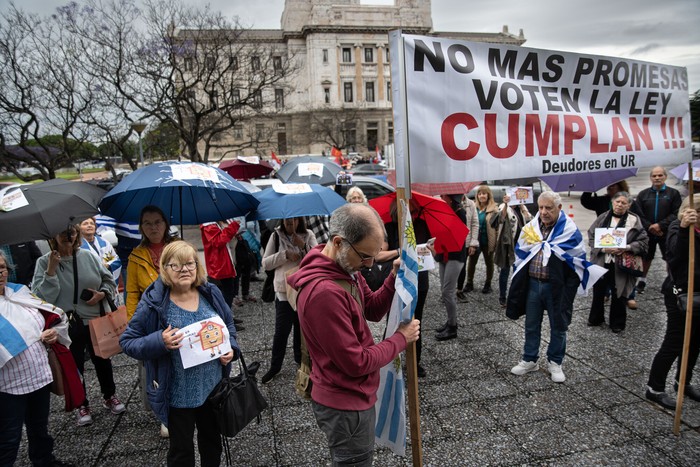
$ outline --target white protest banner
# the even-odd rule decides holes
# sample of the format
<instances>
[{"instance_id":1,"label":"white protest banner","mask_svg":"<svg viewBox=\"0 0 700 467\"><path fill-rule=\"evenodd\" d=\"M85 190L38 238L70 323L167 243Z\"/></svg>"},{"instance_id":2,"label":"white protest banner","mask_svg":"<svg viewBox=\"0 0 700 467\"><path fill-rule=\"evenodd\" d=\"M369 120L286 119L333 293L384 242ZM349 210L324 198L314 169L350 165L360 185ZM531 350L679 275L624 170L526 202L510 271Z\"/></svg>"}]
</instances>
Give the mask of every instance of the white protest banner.
<instances>
[{"instance_id":1,"label":"white protest banner","mask_svg":"<svg viewBox=\"0 0 700 467\"><path fill-rule=\"evenodd\" d=\"M179 332L184 334L182 345L179 350L184 368L188 368L220 358L223 355L232 350L229 337L229 333L227 328L221 317L217 316L194 323L185 327L181 328Z\"/></svg>"},{"instance_id":2,"label":"white protest banner","mask_svg":"<svg viewBox=\"0 0 700 467\"><path fill-rule=\"evenodd\" d=\"M594 248L626 248L626 239L627 231L623 228L618 229L616 228L596 228L594 232Z\"/></svg>"},{"instance_id":3,"label":"white protest banner","mask_svg":"<svg viewBox=\"0 0 700 467\"><path fill-rule=\"evenodd\" d=\"M400 34L393 30L390 34L391 57L404 56L404 70L396 70L392 59L392 78L404 89L394 89L394 118L396 135L408 134L406 139L396 137L397 155L410 150L411 182L436 183L470 180L500 179L676 164L690 160L690 124L688 78L685 68L626 59L454 40L443 38Z\"/></svg>"}]
</instances>

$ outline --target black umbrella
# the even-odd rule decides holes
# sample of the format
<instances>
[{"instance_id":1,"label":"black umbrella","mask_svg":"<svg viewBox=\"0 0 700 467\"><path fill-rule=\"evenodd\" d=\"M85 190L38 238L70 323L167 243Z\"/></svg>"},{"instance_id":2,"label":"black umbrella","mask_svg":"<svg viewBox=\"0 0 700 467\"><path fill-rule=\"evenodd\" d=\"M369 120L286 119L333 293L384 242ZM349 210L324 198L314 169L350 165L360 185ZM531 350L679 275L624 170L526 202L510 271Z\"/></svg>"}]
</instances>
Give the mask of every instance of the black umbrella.
<instances>
[{"instance_id":1,"label":"black umbrella","mask_svg":"<svg viewBox=\"0 0 700 467\"><path fill-rule=\"evenodd\" d=\"M321 156L300 156L289 160L276 172L276 177L286 183L302 183L326 185L332 185L336 183L336 178L342 167L331 160Z\"/></svg>"},{"instance_id":2,"label":"black umbrella","mask_svg":"<svg viewBox=\"0 0 700 467\"><path fill-rule=\"evenodd\" d=\"M38 184L21 186L18 190L9 192L0 202L2 206L0 213L0 244L14 244L28 241L52 238L66 229L69 225L78 223L98 213L97 205L106 192L100 188L87 183L70 181L59 179L53 179Z\"/></svg>"}]
</instances>

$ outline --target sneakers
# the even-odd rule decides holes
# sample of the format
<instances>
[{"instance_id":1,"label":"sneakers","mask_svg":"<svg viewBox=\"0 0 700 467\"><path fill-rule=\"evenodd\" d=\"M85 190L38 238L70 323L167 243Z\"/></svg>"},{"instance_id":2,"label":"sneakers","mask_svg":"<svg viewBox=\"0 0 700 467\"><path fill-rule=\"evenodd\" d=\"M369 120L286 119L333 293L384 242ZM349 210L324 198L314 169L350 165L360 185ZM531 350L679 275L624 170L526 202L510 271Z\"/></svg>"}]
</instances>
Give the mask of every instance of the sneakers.
<instances>
[{"instance_id":1,"label":"sneakers","mask_svg":"<svg viewBox=\"0 0 700 467\"><path fill-rule=\"evenodd\" d=\"M638 305L635 299L629 299L627 302L627 306L630 310L634 310L638 309Z\"/></svg>"},{"instance_id":2,"label":"sneakers","mask_svg":"<svg viewBox=\"0 0 700 467\"><path fill-rule=\"evenodd\" d=\"M506 298L503 298L499 297L499 303L501 307L502 308L506 308L507 303Z\"/></svg>"},{"instance_id":3,"label":"sneakers","mask_svg":"<svg viewBox=\"0 0 700 467\"><path fill-rule=\"evenodd\" d=\"M473 284L467 283L464 288L463 291L464 293L468 293L474 290Z\"/></svg>"},{"instance_id":4,"label":"sneakers","mask_svg":"<svg viewBox=\"0 0 700 467\"><path fill-rule=\"evenodd\" d=\"M482 289L482 293L484 294L488 294L492 292L492 289L490 284L485 284L483 288Z\"/></svg>"},{"instance_id":5,"label":"sneakers","mask_svg":"<svg viewBox=\"0 0 700 467\"><path fill-rule=\"evenodd\" d=\"M636 285L636 287L635 288L637 293L642 294L644 293L646 287L646 283L644 280L640 280Z\"/></svg>"},{"instance_id":6,"label":"sneakers","mask_svg":"<svg viewBox=\"0 0 700 467\"><path fill-rule=\"evenodd\" d=\"M523 360L521 360L516 366L511 369L511 373L515 375L520 375L518 376L524 375L530 372L537 371L539 370L539 365L538 367L537 361L532 362L528 362Z\"/></svg>"},{"instance_id":7,"label":"sneakers","mask_svg":"<svg viewBox=\"0 0 700 467\"><path fill-rule=\"evenodd\" d=\"M160 433L159 433L161 438L169 438L169 429L163 424L161 424L160 427Z\"/></svg>"},{"instance_id":8,"label":"sneakers","mask_svg":"<svg viewBox=\"0 0 700 467\"><path fill-rule=\"evenodd\" d=\"M685 385L684 395L692 400L700 402L700 389L694 386L690 385ZM677 393L679 387L678 382L675 382L673 387Z\"/></svg>"},{"instance_id":9,"label":"sneakers","mask_svg":"<svg viewBox=\"0 0 700 467\"><path fill-rule=\"evenodd\" d=\"M548 371L550 372L551 380L556 383L563 383L566 379L561 365L551 361L548 361Z\"/></svg>"},{"instance_id":10,"label":"sneakers","mask_svg":"<svg viewBox=\"0 0 700 467\"><path fill-rule=\"evenodd\" d=\"M79 407L76 415L77 417L77 422L78 426L84 426L89 425L93 423L89 407L85 406Z\"/></svg>"},{"instance_id":11,"label":"sneakers","mask_svg":"<svg viewBox=\"0 0 700 467\"><path fill-rule=\"evenodd\" d=\"M456 294L457 299L461 302L465 302L467 299L467 298L464 292L460 290L461 291L457 291Z\"/></svg>"},{"instance_id":12,"label":"sneakers","mask_svg":"<svg viewBox=\"0 0 700 467\"><path fill-rule=\"evenodd\" d=\"M675 410L676 406L676 401L670 396L665 392L654 392L648 388L645 395L647 399L663 407L671 410Z\"/></svg>"},{"instance_id":13,"label":"sneakers","mask_svg":"<svg viewBox=\"0 0 700 467\"><path fill-rule=\"evenodd\" d=\"M112 395L110 398L103 401L103 408L110 410L112 414L117 415L122 413L126 411L125 405L115 396L117 395Z\"/></svg>"},{"instance_id":14,"label":"sneakers","mask_svg":"<svg viewBox=\"0 0 700 467\"><path fill-rule=\"evenodd\" d=\"M233 301L233 305L237 307L242 307L244 303L240 298L236 297Z\"/></svg>"}]
</instances>

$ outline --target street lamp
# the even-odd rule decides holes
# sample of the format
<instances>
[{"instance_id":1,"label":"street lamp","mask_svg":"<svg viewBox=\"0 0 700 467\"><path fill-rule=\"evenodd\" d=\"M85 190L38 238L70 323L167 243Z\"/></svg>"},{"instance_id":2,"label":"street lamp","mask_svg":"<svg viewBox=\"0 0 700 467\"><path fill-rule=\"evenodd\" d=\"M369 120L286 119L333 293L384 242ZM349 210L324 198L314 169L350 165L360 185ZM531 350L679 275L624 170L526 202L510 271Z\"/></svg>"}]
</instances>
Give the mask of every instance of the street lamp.
<instances>
[{"instance_id":1,"label":"street lamp","mask_svg":"<svg viewBox=\"0 0 700 467\"><path fill-rule=\"evenodd\" d=\"M143 167L144 165L142 145L141 136L147 125L143 122L138 121L131 124L131 128L135 131L136 131L139 137L139 150L141 166Z\"/></svg>"}]
</instances>

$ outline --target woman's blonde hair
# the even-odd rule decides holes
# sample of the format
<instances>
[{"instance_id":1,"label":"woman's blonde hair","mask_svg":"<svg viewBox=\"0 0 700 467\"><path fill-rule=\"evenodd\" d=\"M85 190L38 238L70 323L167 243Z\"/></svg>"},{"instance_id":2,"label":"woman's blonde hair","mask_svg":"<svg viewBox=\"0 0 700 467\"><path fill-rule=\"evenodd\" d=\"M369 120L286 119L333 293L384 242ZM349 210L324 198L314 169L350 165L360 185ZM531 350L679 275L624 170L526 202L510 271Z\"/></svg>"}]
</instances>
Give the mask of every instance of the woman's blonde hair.
<instances>
[{"instance_id":1,"label":"woman's blonde hair","mask_svg":"<svg viewBox=\"0 0 700 467\"><path fill-rule=\"evenodd\" d=\"M487 200L486 207L487 211L489 208L496 207L495 201L491 189L486 185L479 185L476 192L475 201L476 205L480 208L481 204L477 196L481 193L485 193L488 195Z\"/></svg>"},{"instance_id":2,"label":"woman's blonde hair","mask_svg":"<svg viewBox=\"0 0 700 467\"><path fill-rule=\"evenodd\" d=\"M163 283L168 287L172 287L173 283L165 272L168 264L175 262L183 264L192 260L196 261L196 276L192 287L198 287L206 282L206 272L204 267L198 258L197 251L193 245L183 240L179 240L166 245L161 255L160 262L160 276Z\"/></svg>"},{"instance_id":3,"label":"woman's blonde hair","mask_svg":"<svg viewBox=\"0 0 700 467\"><path fill-rule=\"evenodd\" d=\"M690 196L685 197L682 202L679 208L678 215L679 219L685 211L690 208ZM698 193L693 195L694 207L696 210L700 209L700 193Z\"/></svg>"},{"instance_id":4,"label":"woman's blonde hair","mask_svg":"<svg viewBox=\"0 0 700 467\"><path fill-rule=\"evenodd\" d=\"M367 199L364 193L359 187L355 186L352 186L348 191L346 195L346 201L350 202L351 198L355 193L359 194L362 200L362 203L367 204Z\"/></svg>"}]
</instances>

